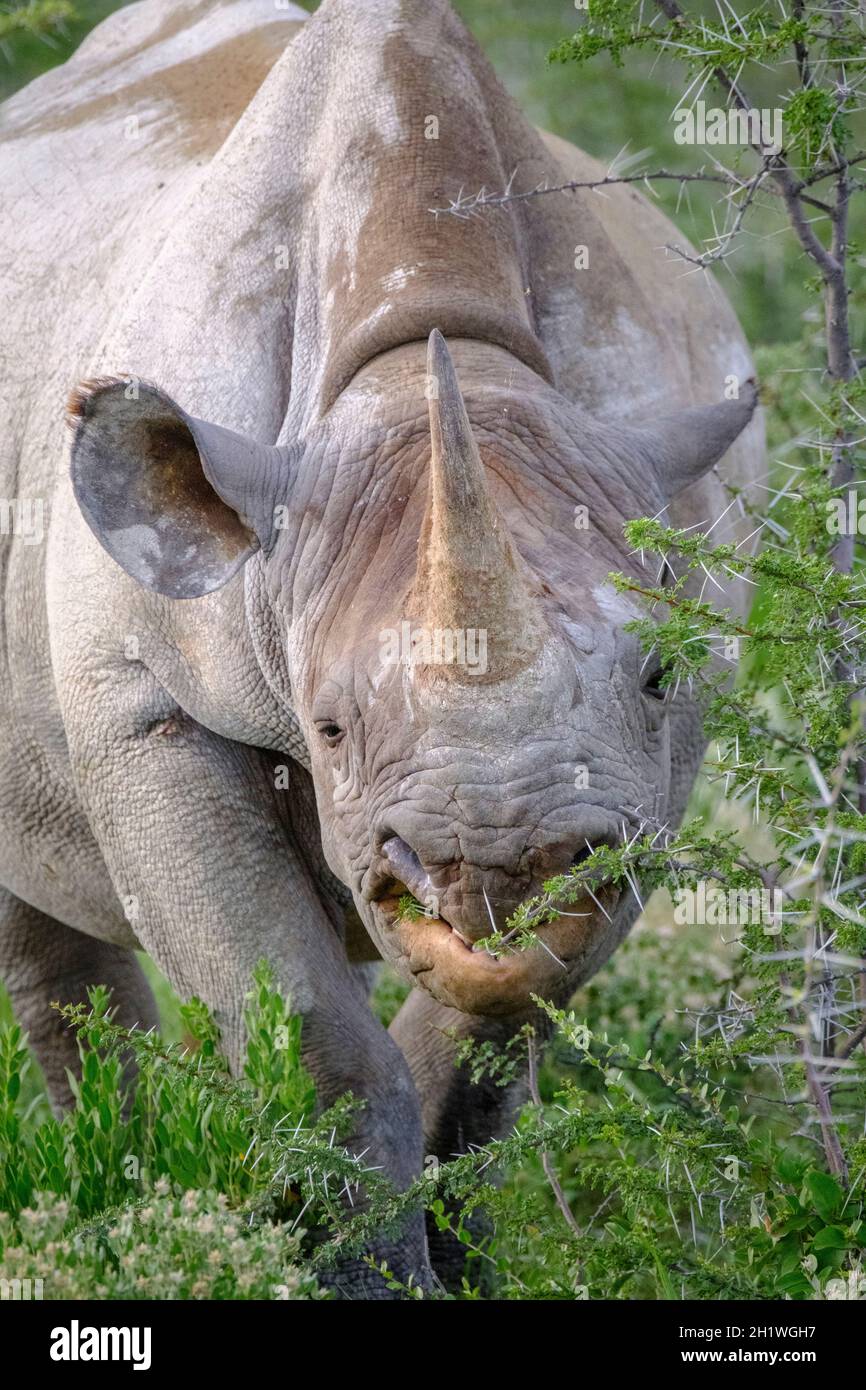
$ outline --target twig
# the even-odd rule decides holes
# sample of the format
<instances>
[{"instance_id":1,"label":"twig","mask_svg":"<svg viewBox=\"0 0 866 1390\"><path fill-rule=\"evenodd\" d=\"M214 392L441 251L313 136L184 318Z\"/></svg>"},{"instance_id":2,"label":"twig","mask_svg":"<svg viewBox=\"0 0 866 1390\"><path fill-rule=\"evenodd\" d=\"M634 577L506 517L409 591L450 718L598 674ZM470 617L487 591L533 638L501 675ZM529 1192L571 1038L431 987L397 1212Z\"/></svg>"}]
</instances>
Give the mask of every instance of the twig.
<instances>
[{"instance_id":1,"label":"twig","mask_svg":"<svg viewBox=\"0 0 866 1390\"><path fill-rule=\"evenodd\" d=\"M847 1188L849 1181L848 1167L839 1140L835 1122L827 1092L816 1074L813 1063L807 1058L805 1064L806 1075L808 1087L819 1116L824 1150L830 1170L839 1179L843 1186Z\"/></svg>"},{"instance_id":2,"label":"twig","mask_svg":"<svg viewBox=\"0 0 866 1390\"><path fill-rule=\"evenodd\" d=\"M712 175L703 170L694 172L679 172L662 169L657 171L622 175L607 174L601 178L585 180L574 180L554 185L542 184L530 189L513 193L509 187L501 193L489 193L483 189L474 194L461 195L451 201L448 207L435 207L428 210L435 215L451 214L460 217L466 217L478 209L499 207L556 193L566 193L586 189L590 190L618 185L650 182L654 180L671 180L683 184L691 182L716 182L739 188L746 186L747 182L724 170Z\"/></svg>"},{"instance_id":3,"label":"twig","mask_svg":"<svg viewBox=\"0 0 866 1390\"><path fill-rule=\"evenodd\" d=\"M866 1019L864 1019L847 1039L837 1054L838 1060L846 1060L851 1056L858 1046L866 1037Z\"/></svg>"},{"instance_id":4,"label":"twig","mask_svg":"<svg viewBox=\"0 0 866 1390\"><path fill-rule=\"evenodd\" d=\"M579 1238L582 1232L571 1211L549 1154L546 1150L542 1150L541 1155L542 1166L559 1208L573 1234ZM543 1105L538 1086L537 1063L534 1037L530 1034L527 1039L529 1068L528 1075L530 1093L533 1104L541 1111Z\"/></svg>"}]
</instances>

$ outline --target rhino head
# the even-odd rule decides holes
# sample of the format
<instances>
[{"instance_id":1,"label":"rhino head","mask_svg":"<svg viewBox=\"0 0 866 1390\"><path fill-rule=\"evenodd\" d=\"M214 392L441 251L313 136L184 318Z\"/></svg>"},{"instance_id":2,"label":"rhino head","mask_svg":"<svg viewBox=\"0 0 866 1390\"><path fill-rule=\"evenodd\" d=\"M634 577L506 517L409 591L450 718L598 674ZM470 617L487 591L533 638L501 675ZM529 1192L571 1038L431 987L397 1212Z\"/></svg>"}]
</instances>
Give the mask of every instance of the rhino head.
<instances>
[{"instance_id":1,"label":"rhino head","mask_svg":"<svg viewBox=\"0 0 866 1390\"><path fill-rule=\"evenodd\" d=\"M545 883L646 815L667 819L671 784L669 705L658 685L659 671L624 625L640 612L609 585L610 570L641 567L627 552L622 527L629 517L658 512L721 457L752 416L756 395L750 382L737 400L681 411L638 428L596 422L500 348L456 339L451 348L435 330L427 348L411 343L370 363L299 442L269 447L189 416L160 390L143 385L131 401L123 382L94 382L76 397L72 474L78 504L102 545L141 584L173 599L195 599L221 586L257 551L255 601L247 603L248 621L278 635L254 645L264 668L286 662L292 708L306 738L326 862L352 893L358 911L381 955L444 1003L475 1015L519 1012L533 994L561 994L597 969L632 924L637 908L632 895L601 885L540 931L537 945L496 957L477 944ZM407 891L423 905L424 914L400 911ZM271 689L281 688L277 671L267 669Z\"/></svg>"}]
</instances>

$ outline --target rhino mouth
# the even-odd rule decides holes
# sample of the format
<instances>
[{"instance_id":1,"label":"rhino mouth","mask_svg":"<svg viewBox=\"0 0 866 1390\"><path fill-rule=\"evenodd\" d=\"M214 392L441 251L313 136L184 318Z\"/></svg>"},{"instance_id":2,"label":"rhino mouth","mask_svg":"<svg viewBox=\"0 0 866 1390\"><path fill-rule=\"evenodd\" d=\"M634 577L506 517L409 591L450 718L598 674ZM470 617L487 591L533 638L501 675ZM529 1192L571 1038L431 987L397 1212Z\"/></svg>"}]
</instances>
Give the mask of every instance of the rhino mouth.
<instances>
[{"instance_id":1,"label":"rhino mouth","mask_svg":"<svg viewBox=\"0 0 866 1390\"><path fill-rule=\"evenodd\" d=\"M602 937L613 931L613 912L621 893L613 884L594 885L593 892L568 905L559 918L535 928L536 942L528 947L508 950L496 956L480 942L470 943L441 915L424 915L408 918L400 906L407 890L393 879L388 891L367 906L372 913L375 933L385 956L405 978L430 992L439 1002L470 1014L498 1015L516 1012L531 1006L533 993L545 997L561 996L564 985L577 986Z\"/></svg>"}]
</instances>

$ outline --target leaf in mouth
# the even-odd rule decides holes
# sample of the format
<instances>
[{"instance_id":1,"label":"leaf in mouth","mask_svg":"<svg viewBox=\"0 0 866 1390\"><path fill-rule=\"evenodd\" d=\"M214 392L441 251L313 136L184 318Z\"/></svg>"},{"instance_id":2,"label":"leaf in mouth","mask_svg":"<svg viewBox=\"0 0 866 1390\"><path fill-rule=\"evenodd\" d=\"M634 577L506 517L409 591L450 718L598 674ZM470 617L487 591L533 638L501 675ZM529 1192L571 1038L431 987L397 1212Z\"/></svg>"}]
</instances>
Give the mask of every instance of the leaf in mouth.
<instances>
[{"instance_id":1,"label":"leaf in mouth","mask_svg":"<svg viewBox=\"0 0 866 1390\"><path fill-rule=\"evenodd\" d=\"M406 892L399 899L397 912L398 920L410 922L417 921L426 915L424 906L412 893Z\"/></svg>"}]
</instances>

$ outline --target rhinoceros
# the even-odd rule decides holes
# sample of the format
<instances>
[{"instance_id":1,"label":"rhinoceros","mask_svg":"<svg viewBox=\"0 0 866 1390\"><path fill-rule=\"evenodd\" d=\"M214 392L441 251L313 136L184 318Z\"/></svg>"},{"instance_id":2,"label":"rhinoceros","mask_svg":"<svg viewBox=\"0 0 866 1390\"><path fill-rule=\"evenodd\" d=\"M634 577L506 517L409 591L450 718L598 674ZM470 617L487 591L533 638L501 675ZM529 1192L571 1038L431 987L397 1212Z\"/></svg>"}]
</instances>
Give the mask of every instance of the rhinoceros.
<instances>
[{"instance_id":1,"label":"rhinoceros","mask_svg":"<svg viewBox=\"0 0 866 1390\"><path fill-rule=\"evenodd\" d=\"M326 0L313 15L269 0L142 0L105 19L70 60L5 103L2 122L4 305L0 681L0 970L60 1107L76 1050L48 1002L80 999L93 981L110 985L120 1022L151 1026L155 1007L135 952L146 951L181 995L199 995L214 1010L231 1064L242 1054L242 1006L255 962L267 957L303 1024L303 1053L323 1105L348 1090L363 1101L352 1142L400 1188L412 1182L427 1158L463 1152L511 1124L521 1087L472 1086L453 1060L458 1038L504 1044L536 1011L531 995L563 1000L607 959L639 914L634 893L601 886L523 951L493 953L480 944L548 879L647 819L676 825L703 754L700 712L687 690L660 699L658 671L627 627L641 607L610 584L611 570L654 578L622 537L627 519L649 514L738 534L725 483L748 484L762 464L762 434L749 355L732 311L713 284L661 249L682 237L633 187L550 193L479 207L480 190L524 192L604 175L592 158L529 125L446 0ZM427 1236L420 1212L381 1247L399 1277L446 1271L454 1249ZM413 987L388 1031L369 1009L370 961L382 957ZM361 1262L344 1267L341 1287L373 1297L384 1286Z\"/></svg>"}]
</instances>

